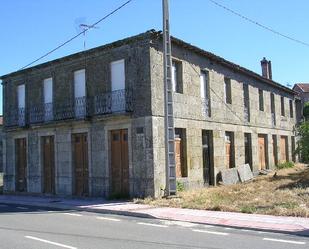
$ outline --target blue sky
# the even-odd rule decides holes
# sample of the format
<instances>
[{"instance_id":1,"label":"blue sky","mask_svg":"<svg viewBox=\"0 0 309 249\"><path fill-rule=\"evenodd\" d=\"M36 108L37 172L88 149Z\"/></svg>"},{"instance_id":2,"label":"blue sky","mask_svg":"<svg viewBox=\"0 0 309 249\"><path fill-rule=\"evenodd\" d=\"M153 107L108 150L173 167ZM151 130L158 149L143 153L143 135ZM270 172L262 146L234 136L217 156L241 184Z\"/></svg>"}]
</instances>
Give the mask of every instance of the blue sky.
<instances>
[{"instance_id":1,"label":"blue sky","mask_svg":"<svg viewBox=\"0 0 309 249\"><path fill-rule=\"evenodd\" d=\"M282 84L309 81L309 48L285 39L258 27L218 7L206 0L170 0L171 31L172 35L207 50L256 72L260 73L260 61L264 56L272 61L273 79ZM47 0L43 1L31 0L2 0L0 4L1 11L0 20L1 37L0 42L0 75L15 71L32 61L77 33L79 22L91 24L124 2L126 0L87 0ZM309 20L308 16L309 6L309 0L287 0L283 1L275 0L215 0L218 2L262 24L269 26L278 31L303 41L309 43ZM152 29L162 30L161 0L134 0L131 3L111 17L99 24L99 28L89 32L86 37L87 48L91 48ZM40 63L83 50L83 37L80 37L38 63ZM2 95L1 102L0 111L2 108Z\"/></svg>"}]
</instances>

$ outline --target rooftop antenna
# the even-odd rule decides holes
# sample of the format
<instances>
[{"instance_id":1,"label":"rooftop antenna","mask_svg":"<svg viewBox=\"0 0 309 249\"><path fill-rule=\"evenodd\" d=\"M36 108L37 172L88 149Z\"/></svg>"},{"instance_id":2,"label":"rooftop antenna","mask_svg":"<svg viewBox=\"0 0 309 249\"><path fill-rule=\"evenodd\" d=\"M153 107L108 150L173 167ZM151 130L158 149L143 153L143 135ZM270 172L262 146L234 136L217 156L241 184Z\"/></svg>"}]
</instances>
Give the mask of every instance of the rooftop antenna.
<instances>
[{"instance_id":1,"label":"rooftop antenna","mask_svg":"<svg viewBox=\"0 0 309 249\"><path fill-rule=\"evenodd\" d=\"M99 27L91 25L87 25L87 24L82 23L80 24L79 25L80 30L82 30L84 39L83 45L85 51L86 48L86 32L89 30L94 28L95 29L99 29Z\"/></svg>"}]
</instances>

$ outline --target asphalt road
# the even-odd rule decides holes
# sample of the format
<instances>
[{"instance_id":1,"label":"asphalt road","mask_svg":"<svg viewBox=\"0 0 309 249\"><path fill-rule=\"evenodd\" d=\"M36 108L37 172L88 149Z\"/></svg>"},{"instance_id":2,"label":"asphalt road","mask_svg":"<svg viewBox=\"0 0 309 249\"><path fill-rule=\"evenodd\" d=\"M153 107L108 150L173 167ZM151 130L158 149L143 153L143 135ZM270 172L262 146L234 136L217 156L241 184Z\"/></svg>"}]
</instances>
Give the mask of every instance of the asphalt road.
<instances>
[{"instance_id":1,"label":"asphalt road","mask_svg":"<svg viewBox=\"0 0 309 249\"><path fill-rule=\"evenodd\" d=\"M300 236L241 229L237 229L226 227L209 226L183 222L176 222L152 219L138 218L123 216L101 214L68 210L60 210L28 206L0 204L0 249L54 249L58 248L81 249L115 248L120 249L158 248L162 249L178 248L231 249L296 249L309 248L309 238Z\"/></svg>"}]
</instances>

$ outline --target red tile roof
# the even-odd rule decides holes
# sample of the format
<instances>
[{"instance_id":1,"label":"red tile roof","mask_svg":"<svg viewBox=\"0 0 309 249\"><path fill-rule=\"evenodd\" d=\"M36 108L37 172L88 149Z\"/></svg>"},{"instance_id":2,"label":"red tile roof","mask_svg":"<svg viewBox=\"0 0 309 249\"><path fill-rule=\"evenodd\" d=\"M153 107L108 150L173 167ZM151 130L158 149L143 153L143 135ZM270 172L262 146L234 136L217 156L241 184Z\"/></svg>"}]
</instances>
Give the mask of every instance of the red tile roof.
<instances>
[{"instance_id":1,"label":"red tile roof","mask_svg":"<svg viewBox=\"0 0 309 249\"><path fill-rule=\"evenodd\" d=\"M295 86L293 88L297 85L303 92L309 92L309 83L299 83L295 84Z\"/></svg>"}]
</instances>

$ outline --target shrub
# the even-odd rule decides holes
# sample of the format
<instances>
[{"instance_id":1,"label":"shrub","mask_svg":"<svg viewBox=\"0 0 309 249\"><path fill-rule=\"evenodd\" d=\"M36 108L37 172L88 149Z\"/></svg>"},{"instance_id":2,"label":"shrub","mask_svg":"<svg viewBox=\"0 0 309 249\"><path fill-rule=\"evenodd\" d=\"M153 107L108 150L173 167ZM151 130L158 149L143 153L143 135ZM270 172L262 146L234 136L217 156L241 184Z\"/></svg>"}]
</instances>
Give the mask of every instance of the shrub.
<instances>
[{"instance_id":1,"label":"shrub","mask_svg":"<svg viewBox=\"0 0 309 249\"><path fill-rule=\"evenodd\" d=\"M181 192L184 191L185 187L184 189L184 183L183 183L179 181L177 181L176 184L177 192Z\"/></svg>"},{"instance_id":2,"label":"shrub","mask_svg":"<svg viewBox=\"0 0 309 249\"><path fill-rule=\"evenodd\" d=\"M307 120L308 122L309 118L309 102L306 102L304 105L303 112L303 116L304 114L305 120Z\"/></svg>"},{"instance_id":3,"label":"shrub","mask_svg":"<svg viewBox=\"0 0 309 249\"><path fill-rule=\"evenodd\" d=\"M276 166L278 169L293 168L294 167L294 163L289 161L281 163L280 163Z\"/></svg>"},{"instance_id":4,"label":"shrub","mask_svg":"<svg viewBox=\"0 0 309 249\"><path fill-rule=\"evenodd\" d=\"M299 140L298 147L296 152L298 152L301 154L301 158L303 162L308 163L309 161L309 121L304 121L298 128L298 134L300 138Z\"/></svg>"}]
</instances>

